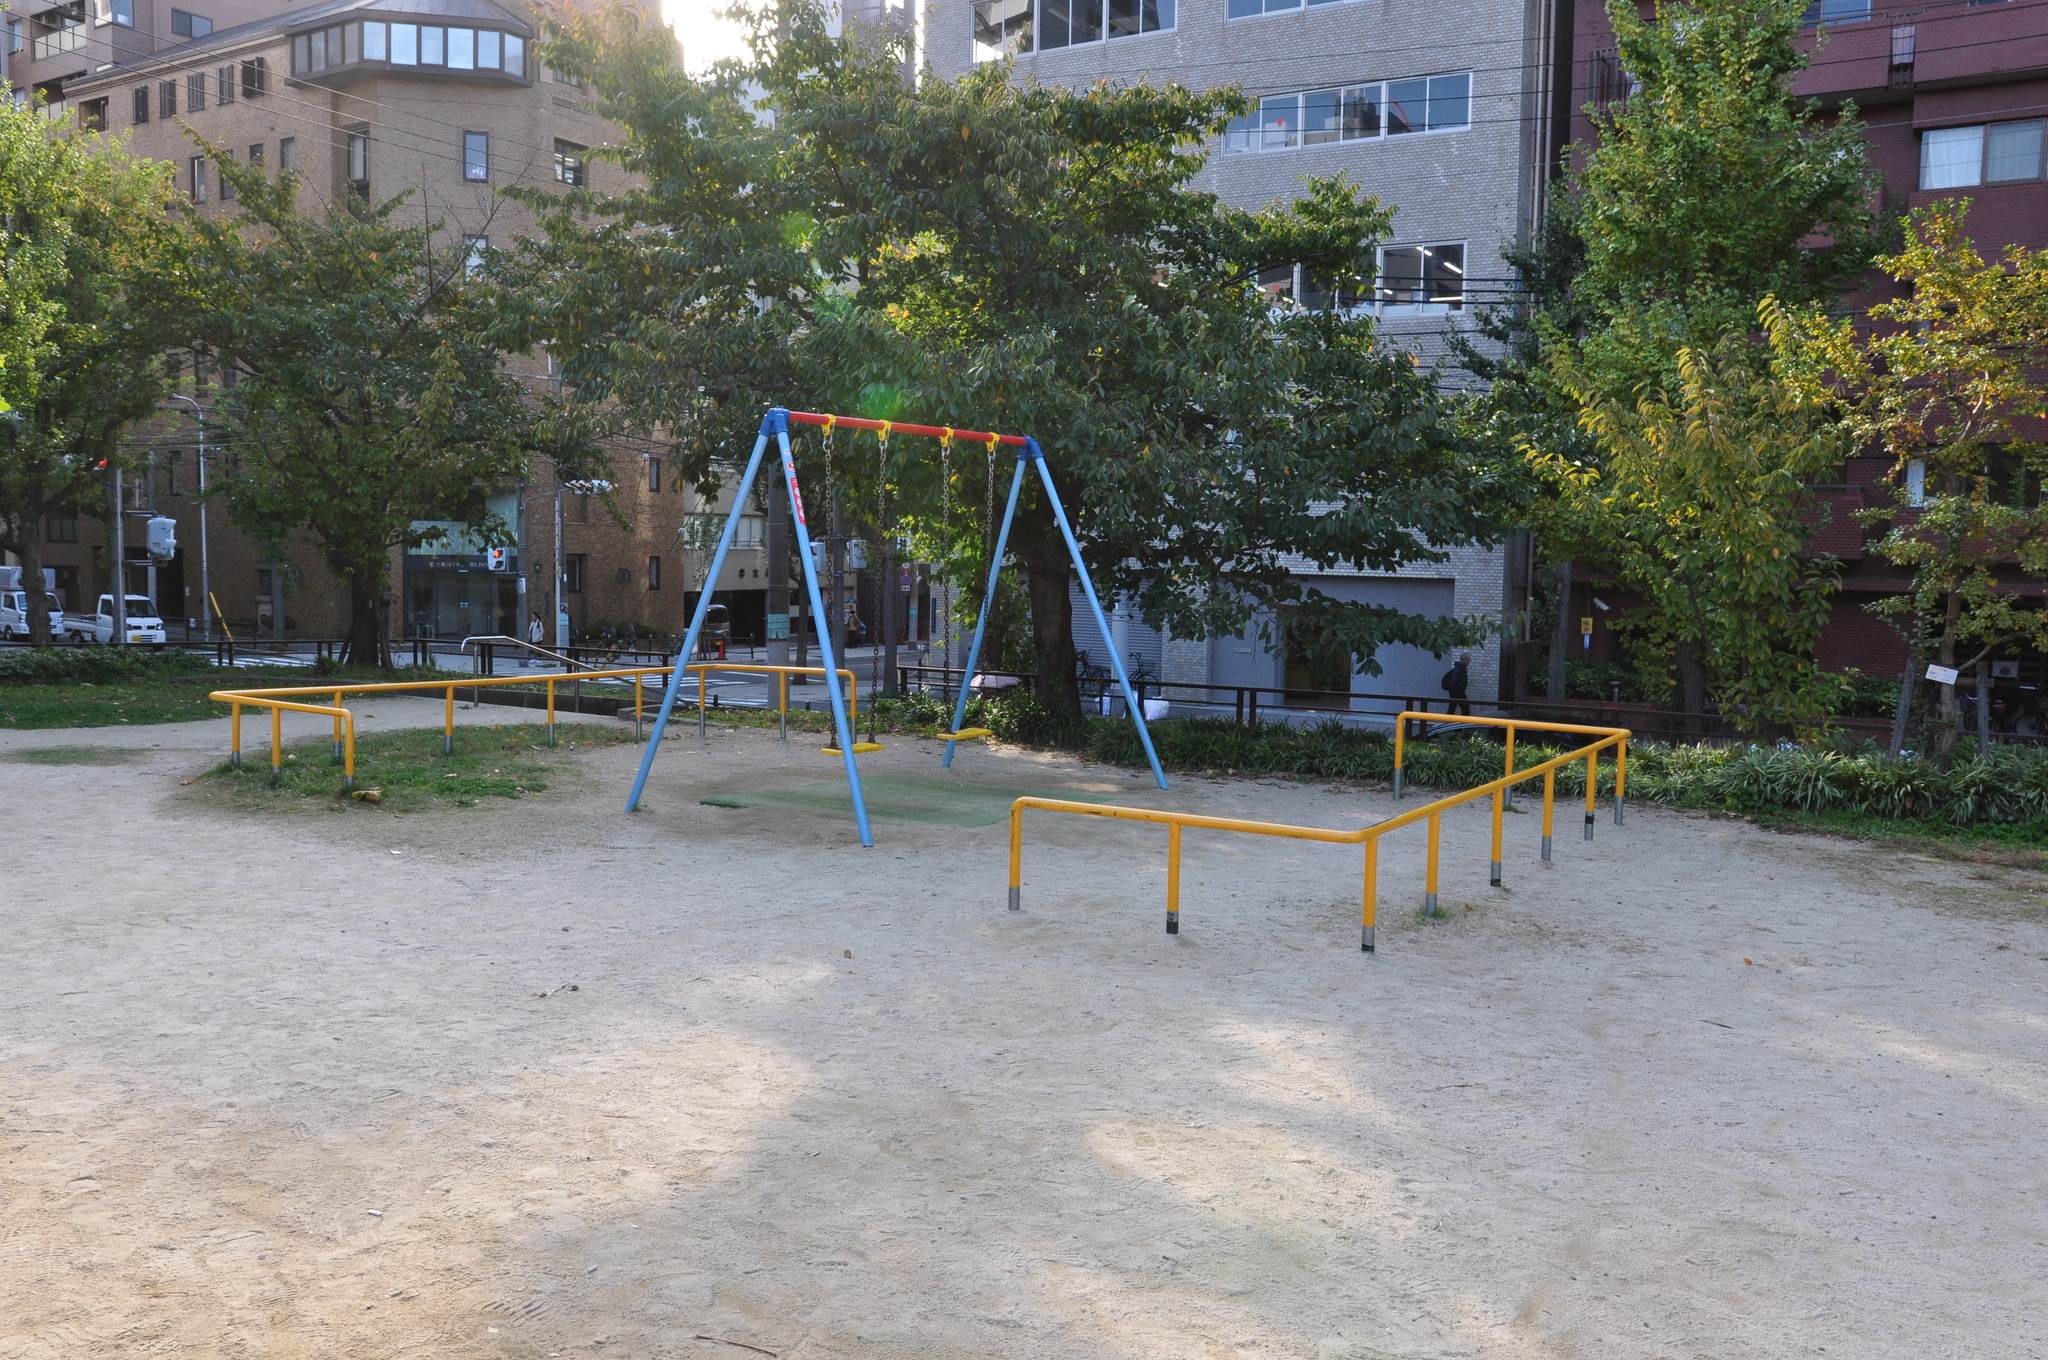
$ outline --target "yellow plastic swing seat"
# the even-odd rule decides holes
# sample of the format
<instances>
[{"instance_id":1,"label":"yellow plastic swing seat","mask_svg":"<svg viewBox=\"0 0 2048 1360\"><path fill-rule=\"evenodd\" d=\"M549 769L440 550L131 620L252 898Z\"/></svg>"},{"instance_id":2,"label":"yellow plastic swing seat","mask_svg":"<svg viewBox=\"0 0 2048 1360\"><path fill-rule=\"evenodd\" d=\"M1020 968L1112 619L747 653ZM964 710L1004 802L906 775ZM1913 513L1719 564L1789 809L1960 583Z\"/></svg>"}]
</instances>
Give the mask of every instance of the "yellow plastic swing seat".
<instances>
[{"instance_id":1,"label":"yellow plastic swing seat","mask_svg":"<svg viewBox=\"0 0 2048 1360\"><path fill-rule=\"evenodd\" d=\"M991 729L976 727L968 727L955 732L942 731L938 734L939 738L948 741L956 741L977 739L990 737L994 734Z\"/></svg>"},{"instance_id":2,"label":"yellow plastic swing seat","mask_svg":"<svg viewBox=\"0 0 2048 1360\"><path fill-rule=\"evenodd\" d=\"M860 755L883 750L885 746L881 743L856 741L853 746L854 755ZM829 747L821 748L821 753L832 756L838 756L842 754L841 748Z\"/></svg>"}]
</instances>

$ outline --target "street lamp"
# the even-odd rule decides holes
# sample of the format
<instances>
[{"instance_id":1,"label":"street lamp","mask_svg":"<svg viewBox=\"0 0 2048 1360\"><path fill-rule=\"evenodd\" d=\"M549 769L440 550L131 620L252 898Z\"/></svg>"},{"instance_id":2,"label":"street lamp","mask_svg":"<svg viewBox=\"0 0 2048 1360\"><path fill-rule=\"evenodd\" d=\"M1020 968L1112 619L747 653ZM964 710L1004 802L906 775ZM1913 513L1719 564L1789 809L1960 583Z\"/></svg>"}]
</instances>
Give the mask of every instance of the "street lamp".
<instances>
[{"instance_id":1,"label":"street lamp","mask_svg":"<svg viewBox=\"0 0 2048 1360\"><path fill-rule=\"evenodd\" d=\"M210 586L210 569L206 496L206 410L196 399L172 392L168 400L188 404L195 414L199 430L197 469L202 587L201 607L204 642L211 643L212 601Z\"/></svg>"}]
</instances>

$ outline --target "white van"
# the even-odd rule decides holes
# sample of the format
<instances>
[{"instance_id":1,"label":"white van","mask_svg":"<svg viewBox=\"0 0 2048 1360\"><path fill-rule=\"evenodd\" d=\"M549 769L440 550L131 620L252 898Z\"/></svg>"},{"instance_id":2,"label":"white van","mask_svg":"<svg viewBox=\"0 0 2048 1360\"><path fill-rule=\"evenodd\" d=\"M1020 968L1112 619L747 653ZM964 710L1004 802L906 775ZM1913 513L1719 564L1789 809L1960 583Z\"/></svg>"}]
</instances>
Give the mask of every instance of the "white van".
<instances>
[{"instance_id":1,"label":"white van","mask_svg":"<svg viewBox=\"0 0 2048 1360\"><path fill-rule=\"evenodd\" d=\"M26 638L30 635L29 604L26 591L19 590L0 591L0 638ZM49 630L53 640L62 637L65 624L62 610L56 606L55 597L49 597Z\"/></svg>"}]
</instances>

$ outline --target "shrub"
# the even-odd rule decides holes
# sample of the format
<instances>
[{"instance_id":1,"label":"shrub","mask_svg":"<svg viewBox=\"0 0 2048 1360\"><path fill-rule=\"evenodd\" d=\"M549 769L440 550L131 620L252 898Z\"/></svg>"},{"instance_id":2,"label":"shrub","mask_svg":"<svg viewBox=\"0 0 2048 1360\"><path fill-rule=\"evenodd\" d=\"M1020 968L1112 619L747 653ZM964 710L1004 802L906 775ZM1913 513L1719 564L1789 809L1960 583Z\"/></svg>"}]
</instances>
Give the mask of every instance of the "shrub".
<instances>
[{"instance_id":1,"label":"shrub","mask_svg":"<svg viewBox=\"0 0 2048 1360\"><path fill-rule=\"evenodd\" d=\"M29 648L0 650L0 683L27 684L107 683L140 680L161 676L200 674L215 669L205 660L177 650L158 652L123 647L61 648Z\"/></svg>"}]
</instances>

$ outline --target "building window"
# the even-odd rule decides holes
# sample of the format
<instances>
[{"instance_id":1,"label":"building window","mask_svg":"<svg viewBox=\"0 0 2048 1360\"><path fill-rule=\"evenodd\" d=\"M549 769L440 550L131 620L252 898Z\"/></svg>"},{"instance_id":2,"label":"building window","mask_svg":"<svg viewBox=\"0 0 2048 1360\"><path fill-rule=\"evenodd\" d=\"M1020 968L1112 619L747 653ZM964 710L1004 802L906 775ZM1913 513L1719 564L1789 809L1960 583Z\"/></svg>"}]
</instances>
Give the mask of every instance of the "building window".
<instances>
[{"instance_id":1,"label":"building window","mask_svg":"<svg viewBox=\"0 0 2048 1360\"><path fill-rule=\"evenodd\" d=\"M971 7L973 27L973 55L977 62L1000 60L1031 51L1031 0L977 0Z\"/></svg>"},{"instance_id":2,"label":"building window","mask_svg":"<svg viewBox=\"0 0 2048 1360\"><path fill-rule=\"evenodd\" d=\"M1376 297L1382 315L1421 315L1463 310L1465 247L1461 244L1436 244L1382 248Z\"/></svg>"},{"instance_id":3,"label":"building window","mask_svg":"<svg viewBox=\"0 0 2048 1360\"><path fill-rule=\"evenodd\" d=\"M1225 153L1270 151L1343 141L1356 141L1423 132L1458 130L1470 128L1470 73L1458 73L1263 97L1258 110L1231 121L1224 135Z\"/></svg>"},{"instance_id":4,"label":"building window","mask_svg":"<svg viewBox=\"0 0 2048 1360\"><path fill-rule=\"evenodd\" d=\"M137 125L148 124L150 117L150 89L146 86L135 88L132 93L132 122Z\"/></svg>"},{"instance_id":5,"label":"building window","mask_svg":"<svg viewBox=\"0 0 2048 1360\"><path fill-rule=\"evenodd\" d=\"M171 25L174 36L190 39L205 37L212 34L214 27L211 19L173 8L171 12Z\"/></svg>"},{"instance_id":6,"label":"building window","mask_svg":"<svg viewBox=\"0 0 2048 1360\"><path fill-rule=\"evenodd\" d=\"M556 140L554 147L554 172L556 181L565 185L581 187L587 183L587 171L584 156L586 147L562 140Z\"/></svg>"},{"instance_id":7,"label":"building window","mask_svg":"<svg viewBox=\"0 0 2048 1360\"><path fill-rule=\"evenodd\" d=\"M484 266L490 246L489 236L484 235L469 235L464 237L465 249L464 273L466 277L474 277L480 273Z\"/></svg>"},{"instance_id":8,"label":"building window","mask_svg":"<svg viewBox=\"0 0 2048 1360\"><path fill-rule=\"evenodd\" d=\"M585 568L586 558L584 554L566 554L564 560L564 574L563 589L566 594L582 594L585 587Z\"/></svg>"},{"instance_id":9,"label":"building window","mask_svg":"<svg viewBox=\"0 0 2048 1360\"><path fill-rule=\"evenodd\" d=\"M1871 0L1812 0L1805 12L1803 23L1808 27L1865 21L1870 18L1872 10Z\"/></svg>"},{"instance_id":10,"label":"building window","mask_svg":"<svg viewBox=\"0 0 2048 1360\"><path fill-rule=\"evenodd\" d=\"M351 191L361 198L367 198L369 193L369 152L370 140L368 134L363 132L354 132L346 134L346 176Z\"/></svg>"},{"instance_id":11,"label":"building window","mask_svg":"<svg viewBox=\"0 0 2048 1360\"><path fill-rule=\"evenodd\" d=\"M235 200L235 191L233 183L225 174L216 173L218 188L218 197L221 202L229 202ZM223 153L224 159L231 159L232 151L227 151Z\"/></svg>"},{"instance_id":12,"label":"building window","mask_svg":"<svg viewBox=\"0 0 2048 1360\"><path fill-rule=\"evenodd\" d=\"M77 543L79 539L78 520L74 517L49 517L46 522L45 541L51 543Z\"/></svg>"},{"instance_id":13,"label":"building window","mask_svg":"<svg viewBox=\"0 0 2048 1360\"><path fill-rule=\"evenodd\" d=\"M663 489L663 461L659 458L650 458L646 460L647 474L647 488L650 493L660 493Z\"/></svg>"},{"instance_id":14,"label":"building window","mask_svg":"<svg viewBox=\"0 0 2048 1360\"><path fill-rule=\"evenodd\" d=\"M189 175L188 190L191 201L196 204L206 202L206 183L207 161L203 156L192 156L189 161Z\"/></svg>"},{"instance_id":15,"label":"building window","mask_svg":"<svg viewBox=\"0 0 2048 1360\"><path fill-rule=\"evenodd\" d=\"M1980 184L2034 181L2044 178L2044 119L1955 128L1933 129L1923 132L1920 183L1922 191L1975 186Z\"/></svg>"},{"instance_id":16,"label":"building window","mask_svg":"<svg viewBox=\"0 0 2048 1360\"><path fill-rule=\"evenodd\" d=\"M225 105L235 102L238 78L236 65L231 64L217 68L215 79L216 104Z\"/></svg>"},{"instance_id":17,"label":"building window","mask_svg":"<svg viewBox=\"0 0 2048 1360\"><path fill-rule=\"evenodd\" d=\"M158 113L161 118L168 119L176 116L178 109L178 84L175 80L159 81L158 92Z\"/></svg>"},{"instance_id":18,"label":"building window","mask_svg":"<svg viewBox=\"0 0 2048 1360\"><path fill-rule=\"evenodd\" d=\"M474 70L476 66L475 30L466 28L450 28L448 32L447 50L447 66L452 70Z\"/></svg>"},{"instance_id":19,"label":"building window","mask_svg":"<svg viewBox=\"0 0 2048 1360\"><path fill-rule=\"evenodd\" d=\"M1227 15L1231 18L1245 18L1267 13L1299 11L1304 7L1304 0L1228 0ZM1308 8L1335 1L1333 0L1305 0Z\"/></svg>"},{"instance_id":20,"label":"building window","mask_svg":"<svg viewBox=\"0 0 2048 1360\"><path fill-rule=\"evenodd\" d=\"M263 142L248 146L248 161L252 167L261 167L265 161L265 148Z\"/></svg>"},{"instance_id":21,"label":"building window","mask_svg":"<svg viewBox=\"0 0 2048 1360\"><path fill-rule=\"evenodd\" d=\"M180 494L178 487L178 477L182 461L182 453L178 450L167 450L160 453L157 458L158 470L162 480L161 489L165 495L174 497Z\"/></svg>"},{"instance_id":22,"label":"building window","mask_svg":"<svg viewBox=\"0 0 2048 1360\"><path fill-rule=\"evenodd\" d=\"M134 0L105 0L104 12L106 21L122 26L131 28L135 26Z\"/></svg>"},{"instance_id":23,"label":"building window","mask_svg":"<svg viewBox=\"0 0 2048 1360\"><path fill-rule=\"evenodd\" d=\"M424 26L420 27L420 66L442 66L446 64L446 29L439 26Z\"/></svg>"},{"instance_id":24,"label":"building window","mask_svg":"<svg viewBox=\"0 0 2048 1360\"><path fill-rule=\"evenodd\" d=\"M362 24L362 58L367 61L389 61L389 49L388 40L389 28L388 23L373 21Z\"/></svg>"},{"instance_id":25,"label":"building window","mask_svg":"<svg viewBox=\"0 0 2048 1360\"><path fill-rule=\"evenodd\" d=\"M977 61L989 61L1039 50L1049 50L1172 29L1176 26L1176 0L1034 0L1019 0L976 0L971 6L974 56Z\"/></svg>"},{"instance_id":26,"label":"building window","mask_svg":"<svg viewBox=\"0 0 2048 1360\"><path fill-rule=\"evenodd\" d=\"M241 61L241 86L243 99L262 97L267 92L267 59L260 57Z\"/></svg>"},{"instance_id":27,"label":"building window","mask_svg":"<svg viewBox=\"0 0 2048 1360\"><path fill-rule=\"evenodd\" d=\"M390 32L390 62L395 65L419 65L419 26L415 24L405 24L393 23Z\"/></svg>"},{"instance_id":28,"label":"building window","mask_svg":"<svg viewBox=\"0 0 2048 1360\"><path fill-rule=\"evenodd\" d=\"M652 591L658 591L661 587L661 558L657 555L650 555L647 560L647 590Z\"/></svg>"},{"instance_id":29,"label":"building window","mask_svg":"<svg viewBox=\"0 0 2048 1360\"><path fill-rule=\"evenodd\" d=\"M24 34L23 21L19 19L10 19L6 21L7 35L7 50L9 54L21 52L26 45Z\"/></svg>"},{"instance_id":30,"label":"building window","mask_svg":"<svg viewBox=\"0 0 2048 1360\"><path fill-rule=\"evenodd\" d=\"M584 88L584 82L578 77L557 71L544 65L548 80L552 83L557 83L579 89Z\"/></svg>"},{"instance_id":31,"label":"building window","mask_svg":"<svg viewBox=\"0 0 2048 1360\"><path fill-rule=\"evenodd\" d=\"M80 117L81 125L85 130L102 132L107 129L108 115L108 101L104 98L85 102L80 105Z\"/></svg>"},{"instance_id":32,"label":"building window","mask_svg":"<svg viewBox=\"0 0 2048 1360\"><path fill-rule=\"evenodd\" d=\"M208 81L204 72L192 72L186 78L187 96L186 104L188 113L203 111L206 106L206 100Z\"/></svg>"},{"instance_id":33,"label":"building window","mask_svg":"<svg viewBox=\"0 0 2048 1360\"><path fill-rule=\"evenodd\" d=\"M464 163L463 174L467 182L486 182L489 177L489 135L482 132L463 132Z\"/></svg>"},{"instance_id":34,"label":"building window","mask_svg":"<svg viewBox=\"0 0 2048 1360\"><path fill-rule=\"evenodd\" d=\"M296 157L296 139L292 137L281 138L279 145L279 168L281 172L295 172L297 168Z\"/></svg>"}]
</instances>

